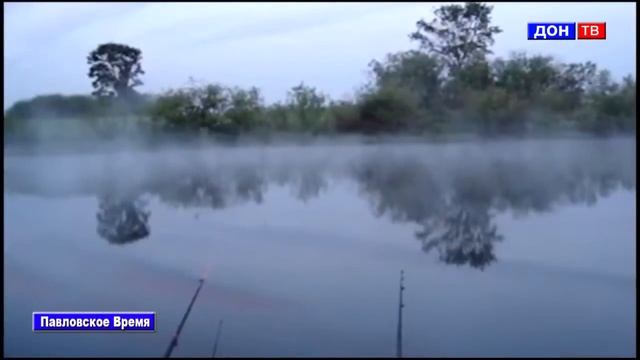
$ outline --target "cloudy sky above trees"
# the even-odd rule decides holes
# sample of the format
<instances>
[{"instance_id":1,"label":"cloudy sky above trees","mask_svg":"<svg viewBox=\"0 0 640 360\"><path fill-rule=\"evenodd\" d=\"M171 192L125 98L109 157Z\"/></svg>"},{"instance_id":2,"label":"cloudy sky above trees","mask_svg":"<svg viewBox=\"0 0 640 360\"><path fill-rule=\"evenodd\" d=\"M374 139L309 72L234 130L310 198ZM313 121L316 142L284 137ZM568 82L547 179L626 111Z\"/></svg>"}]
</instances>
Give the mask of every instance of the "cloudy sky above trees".
<instances>
[{"instance_id":1,"label":"cloudy sky above trees","mask_svg":"<svg viewBox=\"0 0 640 360\"><path fill-rule=\"evenodd\" d=\"M291 87L301 82L314 86L334 98L347 98L367 81L368 63L373 59L381 59L388 53L417 48L417 44L409 40L408 34L415 30L415 22L421 18L430 21L434 10L440 3L139 3L4 3L4 109L18 100L44 94L88 94L92 91L85 57L102 42L120 42L139 48L143 51L144 85L136 89L143 92L156 93L188 84L190 77L198 81L260 88L267 102L282 100ZM492 14L493 23L504 31L495 37L494 56L506 57L511 51L525 51L530 54L554 55L560 61L571 62L594 61L599 67L609 69L617 80L627 74L636 75L636 3L496 3ZM579 22L607 21L607 37L606 41L527 41L526 23L547 21Z\"/></svg>"}]
</instances>

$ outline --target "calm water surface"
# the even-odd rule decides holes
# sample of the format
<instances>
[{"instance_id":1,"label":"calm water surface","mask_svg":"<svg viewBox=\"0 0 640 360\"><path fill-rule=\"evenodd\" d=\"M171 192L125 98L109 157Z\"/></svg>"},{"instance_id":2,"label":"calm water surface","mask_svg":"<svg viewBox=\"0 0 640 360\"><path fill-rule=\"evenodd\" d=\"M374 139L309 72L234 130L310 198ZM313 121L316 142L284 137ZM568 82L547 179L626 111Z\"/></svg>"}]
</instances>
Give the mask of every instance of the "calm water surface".
<instances>
[{"instance_id":1,"label":"calm water surface","mask_svg":"<svg viewBox=\"0 0 640 360\"><path fill-rule=\"evenodd\" d=\"M5 356L162 356L202 276L207 278L179 340L174 356L211 356L218 320L225 320L218 349L218 356L395 356L399 271L405 270L404 356L511 356L635 355L636 252L635 137L606 140L542 140L430 144L273 146L75 155L5 156L4 213L5 306L4 317ZM72 333L31 333L32 311L137 311L157 311L157 333Z\"/></svg>"}]
</instances>

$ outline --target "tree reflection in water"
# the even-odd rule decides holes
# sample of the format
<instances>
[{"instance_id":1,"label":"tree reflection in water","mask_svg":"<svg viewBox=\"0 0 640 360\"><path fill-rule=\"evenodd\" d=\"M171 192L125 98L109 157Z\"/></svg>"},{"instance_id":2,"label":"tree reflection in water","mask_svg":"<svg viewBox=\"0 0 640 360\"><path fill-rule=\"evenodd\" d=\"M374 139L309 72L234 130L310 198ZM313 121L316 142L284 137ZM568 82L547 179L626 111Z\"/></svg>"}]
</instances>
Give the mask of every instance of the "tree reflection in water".
<instances>
[{"instance_id":1,"label":"tree reflection in water","mask_svg":"<svg viewBox=\"0 0 640 360\"><path fill-rule=\"evenodd\" d=\"M593 205L600 197L607 196L620 187L630 190L635 188L635 170L609 159L595 163L586 158L577 158L567 163L539 162L524 163L515 159L489 159L472 164L468 162L444 164L429 164L417 158L375 156L362 161L355 166L353 173L363 195L370 200L378 216L389 215L393 221L417 223L421 228L415 234L425 252L436 251L441 261L447 264L468 265L481 270L497 260L494 252L495 244L504 239L493 222L496 213L507 211L517 214L552 211L560 203Z\"/></svg>"},{"instance_id":2,"label":"tree reflection in water","mask_svg":"<svg viewBox=\"0 0 640 360\"><path fill-rule=\"evenodd\" d=\"M560 165L500 159L461 165L455 164L428 163L417 157L388 158L376 156L359 159L343 169L342 173L358 184L362 196L368 199L377 216L390 216L393 221L416 224L421 227L415 234L425 252L437 252L439 260L447 264L464 265L482 269L496 261L495 244L503 239L494 222L496 213L508 211L518 214L552 211L555 206L561 203L593 204L601 197L609 194L621 185L628 189L635 188L635 174L609 162L600 162L596 165L581 160ZM327 177L336 175L331 168L298 164L271 168L264 166L237 164L216 167L203 164L155 168L134 192L139 194L147 193L172 206L220 209L244 202L262 203L269 184L290 187L297 200L305 201L318 196L328 187ZM113 197L101 197L98 215L98 233L113 243L126 244L149 236L149 212L141 202L134 197Z\"/></svg>"},{"instance_id":3,"label":"tree reflection in water","mask_svg":"<svg viewBox=\"0 0 640 360\"><path fill-rule=\"evenodd\" d=\"M471 178L466 176L459 178L452 182L440 174L436 174L427 166L416 159L381 161L372 159L355 166L354 176L360 185L362 194L370 200L379 217L389 212L392 220L399 222L415 222L423 228L415 233L416 238L421 241L423 251L429 252L435 249L439 255L439 259L447 264L468 265L481 269L496 260L493 250L495 242L502 240L489 212L489 198L476 187L478 179Z\"/></svg>"},{"instance_id":4,"label":"tree reflection in water","mask_svg":"<svg viewBox=\"0 0 640 360\"><path fill-rule=\"evenodd\" d=\"M248 202L262 204L269 186L288 187L296 199L306 202L321 195L335 179L353 181L377 217L388 216L392 221L417 225L419 230L414 234L424 252L437 254L442 263L470 266L481 269L497 261L494 252L498 242L503 239L495 219L498 214L507 212L517 216L553 211L559 206L570 204L591 205L621 188L635 191L635 139L615 142L569 142L557 151L528 152L519 146L503 147L499 144L479 147L477 152L470 151L449 156L439 147L396 147L375 153L369 152L334 162L302 156L298 161L265 162L252 155L231 160L211 159L204 156L167 161L160 155L151 154L134 175L110 170L107 177L101 172L84 172L78 182L66 182L60 179L33 181L33 165L13 164L5 182L5 191L33 194L98 194L97 231L100 236L115 244L129 244L149 236L149 211L140 199L148 195L169 206L196 208L221 209ZM426 156L425 150L435 151Z\"/></svg>"},{"instance_id":5,"label":"tree reflection in water","mask_svg":"<svg viewBox=\"0 0 640 360\"><path fill-rule=\"evenodd\" d=\"M99 209L96 217L98 222L97 231L99 235L114 244L128 244L149 236L150 232L148 221L151 212L146 209L146 204L138 198L120 198L110 195L100 197L99 202Z\"/></svg>"},{"instance_id":6,"label":"tree reflection in water","mask_svg":"<svg viewBox=\"0 0 640 360\"><path fill-rule=\"evenodd\" d=\"M467 264L475 268L482 269L497 259L493 253L494 243L503 239L502 235L498 234L496 226L492 223L487 211L468 208L458 208L446 211L442 216L429 219L424 221L423 230L416 232L416 236L422 243L422 249L426 252L430 252L433 248L437 249L440 260L448 264L462 265Z\"/></svg>"}]
</instances>

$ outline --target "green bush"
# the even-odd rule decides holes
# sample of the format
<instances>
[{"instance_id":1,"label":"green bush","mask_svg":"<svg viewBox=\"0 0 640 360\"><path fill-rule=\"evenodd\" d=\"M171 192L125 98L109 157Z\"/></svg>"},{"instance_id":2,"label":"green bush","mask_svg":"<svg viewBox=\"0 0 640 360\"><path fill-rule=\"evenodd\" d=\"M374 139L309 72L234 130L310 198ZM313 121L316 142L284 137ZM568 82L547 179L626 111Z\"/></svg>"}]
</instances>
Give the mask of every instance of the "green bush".
<instances>
[{"instance_id":1,"label":"green bush","mask_svg":"<svg viewBox=\"0 0 640 360\"><path fill-rule=\"evenodd\" d=\"M344 129L348 131L355 131L369 134L387 132L394 133L419 128L420 122L419 118L420 116L418 101L414 95L408 89L385 87L363 95L359 102L359 120L352 129Z\"/></svg>"},{"instance_id":2,"label":"green bush","mask_svg":"<svg viewBox=\"0 0 640 360\"><path fill-rule=\"evenodd\" d=\"M208 85L168 92L157 99L150 110L152 119L156 126L162 129L181 132L190 131L203 131L207 133L237 134L244 131L248 131L258 126L264 115L262 100L258 89L254 88L247 90L236 88L230 88L219 85Z\"/></svg>"}]
</instances>

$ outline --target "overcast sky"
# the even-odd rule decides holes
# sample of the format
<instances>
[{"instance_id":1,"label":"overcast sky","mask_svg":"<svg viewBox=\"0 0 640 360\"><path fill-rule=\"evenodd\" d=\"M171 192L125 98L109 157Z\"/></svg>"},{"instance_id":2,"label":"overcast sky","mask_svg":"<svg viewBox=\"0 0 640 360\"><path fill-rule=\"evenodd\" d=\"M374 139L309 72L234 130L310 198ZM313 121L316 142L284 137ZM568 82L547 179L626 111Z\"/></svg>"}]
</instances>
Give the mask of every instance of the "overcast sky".
<instances>
[{"instance_id":1,"label":"overcast sky","mask_svg":"<svg viewBox=\"0 0 640 360\"><path fill-rule=\"evenodd\" d=\"M16 101L43 94L86 94L92 91L85 56L99 44L107 42L121 42L141 49L143 53L144 85L137 90L154 93L186 85L190 77L203 81L242 86L258 86L267 102L283 100L288 89L303 81L336 98L347 97L367 80L367 64L373 59L382 59L386 53L416 48L407 36L420 18L431 20L437 3L110 3L4 3L4 109ZM506 56L512 51L524 50L529 53L555 55L559 60L573 62L590 60L611 71L616 78L635 73L636 33L636 3L577 3L496 3L492 15L493 23L503 29L493 48L495 56ZM607 21L607 39L603 41L527 41L527 22L546 22Z\"/></svg>"}]
</instances>

